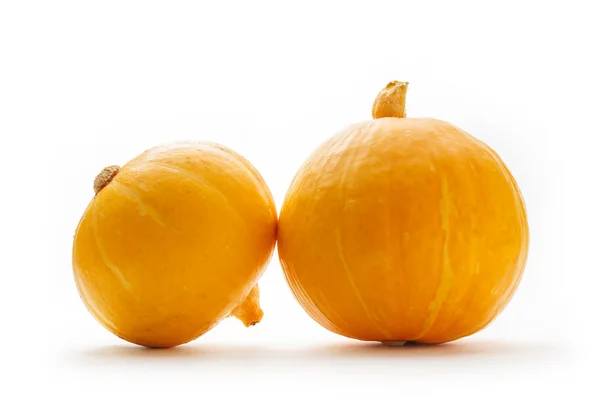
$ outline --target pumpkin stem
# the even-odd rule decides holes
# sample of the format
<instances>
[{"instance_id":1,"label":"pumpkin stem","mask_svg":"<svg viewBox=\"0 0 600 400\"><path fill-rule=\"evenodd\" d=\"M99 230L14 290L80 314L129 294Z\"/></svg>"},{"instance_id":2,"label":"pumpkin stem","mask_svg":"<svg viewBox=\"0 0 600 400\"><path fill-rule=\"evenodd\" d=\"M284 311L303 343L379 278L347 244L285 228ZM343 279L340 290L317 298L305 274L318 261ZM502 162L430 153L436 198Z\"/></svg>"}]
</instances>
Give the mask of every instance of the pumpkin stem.
<instances>
[{"instance_id":1,"label":"pumpkin stem","mask_svg":"<svg viewBox=\"0 0 600 400\"><path fill-rule=\"evenodd\" d=\"M94 180L94 190L96 194L113 180L113 178L117 175L120 170L120 166L110 166L105 168L98 174Z\"/></svg>"},{"instance_id":2,"label":"pumpkin stem","mask_svg":"<svg viewBox=\"0 0 600 400\"><path fill-rule=\"evenodd\" d=\"M253 326L261 321L264 313L259 304L259 290L258 285L255 285L245 299L231 312L230 316L233 316L240 320L246 327Z\"/></svg>"},{"instance_id":3,"label":"pumpkin stem","mask_svg":"<svg viewBox=\"0 0 600 400\"><path fill-rule=\"evenodd\" d=\"M372 108L372 115L374 119L389 117L402 118L406 118L405 107L406 95L408 82L391 81L387 86L380 91L376 98Z\"/></svg>"}]
</instances>

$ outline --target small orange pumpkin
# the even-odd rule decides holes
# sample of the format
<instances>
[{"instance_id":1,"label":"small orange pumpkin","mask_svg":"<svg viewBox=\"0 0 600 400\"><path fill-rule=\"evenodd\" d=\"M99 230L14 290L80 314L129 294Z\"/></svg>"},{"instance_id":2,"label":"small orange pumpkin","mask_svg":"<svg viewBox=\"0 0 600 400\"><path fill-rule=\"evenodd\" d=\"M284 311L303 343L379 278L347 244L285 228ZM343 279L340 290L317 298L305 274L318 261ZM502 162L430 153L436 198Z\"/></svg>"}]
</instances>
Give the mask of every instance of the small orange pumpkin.
<instances>
[{"instance_id":1,"label":"small orange pumpkin","mask_svg":"<svg viewBox=\"0 0 600 400\"><path fill-rule=\"evenodd\" d=\"M524 203L516 182L499 156L485 144L449 123L432 118L405 118L406 83L393 81L377 95L372 112L374 119L351 125L328 140L313 153L297 174L285 198L279 221L278 252L286 278L296 298L312 318L329 330L351 338L395 344L408 342L441 343L471 335L489 324L509 302L520 280L527 259L529 234Z\"/></svg>"},{"instance_id":2,"label":"small orange pumpkin","mask_svg":"<svg viewBox=\"0 0 600 400\"><path fill-rule=\"evenodd\" d=\"M81 298L93 316L106 328L116 335L130 342L149 347L171 347L191 341L206 332L228 315L236 315L247 326L257 323L262 317L256 284L273 252L276 239L277 220L276 209L270 191L260 175L244 158L223 146L207 143L178 143L150 149L121 167L107 167L96 179L94 185L96 194L86 210L76 230L73 249L73 272Z\"/></svg>"}]
</instances>

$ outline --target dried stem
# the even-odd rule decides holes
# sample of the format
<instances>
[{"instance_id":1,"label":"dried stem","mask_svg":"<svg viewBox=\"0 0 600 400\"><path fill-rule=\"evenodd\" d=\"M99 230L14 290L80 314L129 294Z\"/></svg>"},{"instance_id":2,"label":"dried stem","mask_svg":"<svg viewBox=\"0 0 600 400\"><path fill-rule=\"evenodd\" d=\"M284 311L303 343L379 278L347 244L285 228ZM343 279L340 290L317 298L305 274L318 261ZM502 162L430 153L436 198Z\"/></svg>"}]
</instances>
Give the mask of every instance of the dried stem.
<instances>
[{"instance_id":1,"label":"dried stem","mask_svg":"<svg viewBox=\"0 0 600 400\"><path fill-rule=\"evenodd\" d=\"M406 95L408 84L408 82L391 81L384 89L383 88L376 98L372 108L372 115L374 119L389 117L402 118L406 117L405 107Z\"/></svg>"},{"instance_id":2,"label":"dried stem","mask_svg":"<svg viewBox=\"0 0 600 400\"><path fill-rule=\"evenodd\" d=\"M94 181L94 190L96 194L112 181L119 171L121 167L117 166L110 166L103 169L96 177Z\"/></svg>"}]
</instances>

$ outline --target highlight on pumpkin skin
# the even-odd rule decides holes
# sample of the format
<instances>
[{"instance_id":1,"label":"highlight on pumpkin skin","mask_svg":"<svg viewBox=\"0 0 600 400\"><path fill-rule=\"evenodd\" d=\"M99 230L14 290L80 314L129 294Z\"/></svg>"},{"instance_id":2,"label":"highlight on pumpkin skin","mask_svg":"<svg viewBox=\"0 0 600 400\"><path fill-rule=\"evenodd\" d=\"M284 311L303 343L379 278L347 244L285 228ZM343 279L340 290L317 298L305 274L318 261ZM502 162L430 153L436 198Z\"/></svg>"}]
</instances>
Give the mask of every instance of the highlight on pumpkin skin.
<instances>
[{"instance_id":1,"label":"highlight on pumpkin skin","mask_svg":"<svg viewBox=\"0 0 600 400\"><path fill-rule=\"evenodd\" d=\"M453 125L433 118L407 118L405 109L407 82L392 81L377 94L372 109L373 119L349 125L320 146L303 164L290 185L280 212L278 238L278 253L286 280L295 298L316 322L334 333L358 340L379 342L389 347L398 347L410 342L436 344L452 341L471 335L485 328L502 312L516 291L525 267L529 244L529 230L524 202L516 181L500 157L486 144Z\"/></svg>"},{"instance_id":2,"label":"highlight on pumpkin skin","mask_svg":"<svg viewBox=\"0 0 600 400\"><path fill-rule=\"evenodd\" d=\"M102 170L94 180L94 194L77 227L73 243L73 272L77 289L86 308L99 323L115 335L134 344L154 348L174 347L194 340L229 316L235 316L247 327L259 323L264 315L259 303L258 280L262 275L275 248L277 225L277 215L274 201L267 185L256 169L240 155L218 144L184 142L161 146L147 150L121 167L111 166Z\"/></svg>"}]
</instances>

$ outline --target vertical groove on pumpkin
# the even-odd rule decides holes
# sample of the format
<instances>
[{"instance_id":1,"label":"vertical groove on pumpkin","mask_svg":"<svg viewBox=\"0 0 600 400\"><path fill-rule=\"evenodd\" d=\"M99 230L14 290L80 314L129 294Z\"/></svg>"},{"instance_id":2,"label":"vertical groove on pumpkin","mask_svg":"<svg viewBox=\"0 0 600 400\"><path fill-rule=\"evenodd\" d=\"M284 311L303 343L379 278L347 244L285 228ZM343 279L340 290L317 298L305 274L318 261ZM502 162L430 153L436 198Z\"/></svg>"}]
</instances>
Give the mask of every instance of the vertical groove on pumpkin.
<instances>
[{"instance_id":1,"label":"vertical groove on pumpkin","mask_svg":"<svg viewBox=\"0 0 600 400\"><path fill-rule=\"evenodd\" d=\"M142 215L146 215L159 225L164 228L166 225L162 219L159 213L151 206L145 203L134 189L123 183L124 182L115 181L115 190L125 197L129 199L137 205L139 210Z\"/></svg>"},{"instance_id":2,"label":"vertical groove on pumpkin","mask_svg":"<svg viewBox=\"0 0 600 400\"><path fill-rule=\"evenodd\" d=\"M337 228L334 232L338 254L343 270L358 301L365 314L377 331L383 335L387 339L394 339L378 322L367 306L361 294L351 273L343 252L344 248L342 242L341 228ZM339 184L339 190L342 191L342 204L345 211L347 206L347 196L346 181L349 174L350 166L357 167L356 156L358 145L354 144L350 154L347 155L347 161L341 178ZM356 129L352 135L348 135L348 139L355 139L363 132L359 129ZM346 147L353 142L349 141L345 143ZM351 174L354 175L355 171Z\"/></svg>"},{"instance_id":3,"label":"vertical groove on pumpkin","mask_svg":"<svg viewBox=\"0 0 600 400\"><path fill-rule=\"evenodd\" d=\"M116 334L117 334L118 330L111 320L107 318L104 314L100 312L91 299L87 287L83 283L83 279L80 275L80 272L75 268L74 275L75 279L78 284L78 290L81 298L84 304L91 314L96 318L105 326L110 330Z\"/></svg>"},{"instance_id":4,"label":"vertical groove on pumpkin","mask_svg":"<svg viewBox=\"0 0 600 400\"><path fill-rule=\"evenodd\" d=\"M336 229L335 233L336 237L336 243L338 252L343 269L347 277L351 287L360 305L364 311L367 317L372 323L375 328L386 338L391 339L391 337L389 333L381 327L373 315L369 310L362 296L359 291L353 278L351 274L347 263L343 254L343 246L341 242L341 234L339 229Z\"/></svg>"},{"instance_id":5,"label":"vertical groove on pumpkin","mask_svg":"<svg viewBox=\"0 0 600 400\"><path fill-rule=\"evenodd\" d=\"M272 194L265 183L263 178L258 169L245 158L231 149L218 145L213 146L203 146L203 151L216 153L218 151L230 157L232 162L235 163L247 172L249 177L255 184L264 199L269 203L274 201Z\"/></svg>"},{"instance_id":6,"label":"vertical groove on pumpkin","mask_svg":"<svg viewBox=\"0 0 600 400\"><path fill-rule=\"evenodd\" d=\"M95 202L92 211L92 222L91 226L95 241L98 252L100 256L101 260L107 269L114 275L117 280L125 290L126 292L130 293L135 296L131 289L132 289L130 282L127 280L119 269L110 259L103 245L97 230L98 224L98 217L97 202Z\"/></svg>"},{"instance_id":7,"label":"vertical groove on pumpkin","mask_svg":"<svg viewBox=\"0 0 600 400\"><path fill-rule=\"evenodd\" d=\"M293 266L289 263L282 260L281 262L284 267L284 274L292 289L292 292L294 296L302 305L313 319L328 329L333 332L337 332L339 329L325 314L322 307L313 296L309 296L304 287L300 282Z\"/></svg>"},{"instance_id":8,"label":"vertical groove on pumpkin","mask_svg":"<svg viewBox=\"0 0 600 400\"><path fill-rule=\"evenodd\" d=\"M519 255L518 268L512 275L507 273L506 277L512 277L507 285L504 279L500 285L504 294L497 302L497 304L493 309L489 311L484 320L476 327L475 332L480 330L491 323L508 304L508 303L513 296L520 282L525 269L527 254L528 256L529 237L529 233L527 225L527 220L524 201L515 179L506 165L499 155L485 143L477 140L485 151L489 154L500 167L508 183L513 190L516 211L522 233L521 236L521 254Z\"/></svg>"},{"instance_id":9,"label":"vertical groove on pumpkin","mask_svg":"<svg viewBox=\"0 0 600 400\"><path fill-rule=\"evenodd\" d=\"M212 183L202 178L196 174L182 167L170 164L164 164L152 161L149 161L148 164L152 165L152 166L174 174L178 174L187 178L208 189L212 191L220 197L221 197L225 204L243 221L243 219L238 209L231 204L231 200L218 188Z\"/></svg>"},{"instance_id":10,"label":"vertical groove on pumpkin","mask_svg":"<svg viewBox=\"0 0 600 400\"><path fill-rule=\"evenodd\" d=\"M333 331L338 331L340 327L339 325L340 321L344 325L346 330L352 326L347 321L340 317L333 307L329 303L324 307L324 301L317 299L317 296L321 299L325 298L321 292L321 296L315 295L309 296L305 291L302 285L298 282L296 277L294 282L298 289L302 291L307 299L316 307L318 313L323 317L326 322L323 326L328 325L334 329L328 328ZM341 140L333 141L332 144L335 143L335 153L342 154L347 148L349 143L358 135L359 131L355 130L352 135L348 135ZM320 186L321 178L325 176L325 164L332 161L328 158L321 161L321 164L319 169L321 172L313 179L311 192L316 192ZM312 196L306 207L312 213L314 209L314 204L317 199L317 196ZM343 157L339 156L332 162L338 164ZM292 273L294 268L289 268ZM335 317L332 322L331 316Z\"/></svg>"},{"instance_id":11,"label":"vertical groove on pumpkin","mask_svg":"<svg viewBox=\"0 0 600 400\"><path fill-rule=\"evenodd\" d=\"M435 323L448 296L452 285L452 281L454 274L450 261L449 252L450 220L450 214L451 202L448 185L448 181L446 175L442 173L440 178L441 182L440 214L443 234L442 257L442 264L440 274L440 281L434 297L429 306L429 315L425 323L425 327L422 331L414 340L418 340L426 336Z\"/></svg>"}]
</instances>

